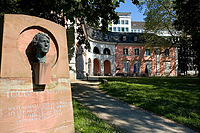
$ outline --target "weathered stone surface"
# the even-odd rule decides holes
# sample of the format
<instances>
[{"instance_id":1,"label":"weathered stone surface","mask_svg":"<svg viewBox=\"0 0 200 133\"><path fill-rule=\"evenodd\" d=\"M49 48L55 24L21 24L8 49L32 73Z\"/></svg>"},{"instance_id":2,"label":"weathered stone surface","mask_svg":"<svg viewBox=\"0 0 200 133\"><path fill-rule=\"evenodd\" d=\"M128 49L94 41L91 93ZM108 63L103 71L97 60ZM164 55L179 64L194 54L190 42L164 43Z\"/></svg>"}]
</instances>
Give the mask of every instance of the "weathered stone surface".
<instances>
[{"instance_id":1,"label":"weathered stone surface","mask_svg":"<svg viewBox=\"0 0 200 133\"><path fill-rule=\"evenodd\" d=\"M38 32L43 32L47 33L50 37L50 46L49 51L46 56L46 63L52 63L51 76L56 77L69 77L68 56L67 44L66 33L66 29L63 27L57 24L47 20L36 17L24 15L14 14L16 15L10 14L5 14L3 22L3 36L2 45L0 45L2 49L1 64L1 77L32 77L32 73L30 64L28 58L26 54L26 50L29 50L30 54L32 54L30 49L28 49L31 42L35 34L40 33Z\"/></svg>"},{"instance_id":2,"label":"weathered stone surface","mask_svg":"<svg viewBox=\"0 0 200 133\"><path fill-rule=\"evenodd\" d=\"M71 96L71 87L68 79L62 78L57 79L53 79L54 81L49 85L47 85L44 91L38 91L34 92L32 88L31 78L4 78L0 79L1 83L1 87L0 96L1 94L0 105L1 108L0 113L0 132L4 133L21 132L54 132L61 133L59 132L73 133L74 131L73 114Z\"/></svg>"},{"instance_id":3,"label":"weathered stone surface","mask_svg":"<svg viewBox=\"0 0 200 133\"><path fill-rule=\"evenodd\" d=\"M0 33L4 37L0 37L0 75L0 132L5 133L30 132L51 133L74 133L74 127L73 112L71 90L69 75L68 55L66 33L66 28L47 20L31 16L22 15L4 14L3 24L0 28ZM52 64L47 68L51 68L51 72L49 84L43 85L37 85L33 83L31 60L34 58L35 52L31 44L33 37L40 32L47 33L50 38L50 46L49 51L46 56L46 63Z\"/></svg>"},{"instance_id":4,"label":"weathered stone surface","mask_svg":"<svg viewBox=\"0 0 200 133\"><path fill-rule=\"evenodd\" d=\"M51 71L50 73L51 68L50 63L33 63L32 66L34 73L34 78L35 82L33 82L37 85L43 85L50 84L50 79L51 81L50 75Z\"/></svg>"}]
</instances>

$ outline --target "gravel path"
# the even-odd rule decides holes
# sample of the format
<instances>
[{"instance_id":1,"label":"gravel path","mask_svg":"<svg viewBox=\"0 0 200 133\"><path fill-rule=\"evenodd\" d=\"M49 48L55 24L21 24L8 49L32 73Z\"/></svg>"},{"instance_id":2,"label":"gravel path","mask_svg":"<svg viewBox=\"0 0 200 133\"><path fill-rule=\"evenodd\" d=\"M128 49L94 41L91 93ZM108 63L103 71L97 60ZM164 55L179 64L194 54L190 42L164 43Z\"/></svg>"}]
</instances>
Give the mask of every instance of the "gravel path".
<instances>
[{"instance_id":1,"label":"gravel path","mask_svg":"<svg viewBox=\"0 0 200 133\"><path fill-rule=\"evenodd\" d=\"M165 118L157 116L152 113L150 113L132 105L124 103L116 98L113 97L106 94L100 90L99 90L98 86L99 82L95 81L84 81L78 80L76 81L71 83L72 89L72 96L80 102L86 107L88 108L101 119L105 120L108 123L112 125L118 130L127 133L194 133L194 131L174 122Z\"/></svg>"}]
</instances>

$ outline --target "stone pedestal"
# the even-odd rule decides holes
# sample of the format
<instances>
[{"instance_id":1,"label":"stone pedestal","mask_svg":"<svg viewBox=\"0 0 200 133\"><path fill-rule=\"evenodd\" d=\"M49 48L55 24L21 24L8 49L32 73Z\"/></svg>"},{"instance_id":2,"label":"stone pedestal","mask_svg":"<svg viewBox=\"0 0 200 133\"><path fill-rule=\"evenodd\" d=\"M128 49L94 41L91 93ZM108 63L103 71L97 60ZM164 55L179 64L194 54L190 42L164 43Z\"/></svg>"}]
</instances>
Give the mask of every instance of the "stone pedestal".
<instances>
[{"instance_id":1,"label":"stone pedestal","mask_svg":"<svg viewBox=\"0 0 200 133\"><path fill-rule=\"evenodd\" d=\"M71 87L69 81L71 80L64 78L60 78L50 79L52 80L51 84L47 85L44 91L33 91L32 86L32 78L0 78L1 85L0 100L0 133L14 133L29 132L52 133L73 133L74 131L73 111L71 98Z\"/></svg>"},{"instance_id":2,"label":"stone pedestal","mask_svg":"<svg viewBox=\"0 0 200 133\"><path fill-rule=\"evenodd\" d=\"M32 66L34 73L34 83L37 85L43 85L50 84L51 74L51 67L50 63L33 63Z\"/></svg>"},{"instance_id":3,"label":"stone pedestal","mask_svg":"<svg viewBox=\"0 0 200 133\"><path fill-rule=\"evenodd\" d=\"M0 133L70 133L74 133L74 122L73 115L72 98L69 74L68 54L66 29L63 27L50 21L36 17L16 14L5 14L0 24L0 97ZM32 65L32 60L35 56L31 43L34 36L40 32L49 34L50 40L50 46L49 51L46 56L46 64L40 63ZM32 69L35 71L35 84L33 81ZM38 89L39 86L43 89Z\"/></svg>"}]
</instances>

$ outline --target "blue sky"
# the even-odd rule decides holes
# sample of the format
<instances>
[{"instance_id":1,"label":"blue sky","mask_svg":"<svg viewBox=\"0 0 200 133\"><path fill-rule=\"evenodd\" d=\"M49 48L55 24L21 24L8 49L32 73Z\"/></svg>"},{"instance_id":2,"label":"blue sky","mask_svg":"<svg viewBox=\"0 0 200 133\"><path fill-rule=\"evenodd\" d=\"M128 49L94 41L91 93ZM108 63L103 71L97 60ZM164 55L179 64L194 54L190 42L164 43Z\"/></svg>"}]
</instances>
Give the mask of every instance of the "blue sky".
<instances>
[{"instance_id":1,"label":"blue sky","mask_svg":"<svg viewBox=\"0 0 200 133\"><path fill-rule=\"evenodd\" d=\"M125 3L120 3L120 7L115 10L117 12L131 12L131 21L143 21L144 23L144 19L142 18L144 18L143 13L139 12L138 8L133 4L132 5L132 1L130 0L125 0Z\"/></svg>"}]
</instances>

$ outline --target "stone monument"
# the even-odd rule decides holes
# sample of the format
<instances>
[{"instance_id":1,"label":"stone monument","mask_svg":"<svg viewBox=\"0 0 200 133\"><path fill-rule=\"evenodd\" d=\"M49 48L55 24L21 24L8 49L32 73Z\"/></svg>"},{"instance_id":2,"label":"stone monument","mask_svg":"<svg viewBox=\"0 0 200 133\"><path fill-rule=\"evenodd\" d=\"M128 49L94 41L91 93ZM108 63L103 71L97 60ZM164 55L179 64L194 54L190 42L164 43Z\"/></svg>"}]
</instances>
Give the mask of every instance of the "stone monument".
<instances>
[{"instance_id":1,"label":"stone monument","mask_svg":"<svg viewBox=\"0 0 200 133\"><path fill-rule=\"evenodd\" d=\"M32 41L32 44L33 48L35 51L36 52L35 59L33 58L34 59L30 61L32 66L33 72L33 83L37 85L41 85L50 84L50 63L46 63L46 54L48 53L50 44L49 45L50 39L48 35L49 34L43 33L39 33L35 35Z\"/></svg>"},{"instance_id":2,"label":"stone monument","mask_svg":"<svg viewBox=\"0 0 200 133\"><path fill-rule=\"evenodd\" d=\"M36 17L24 15L5 14L0 24L0 77L0 133L24 132L61 133L74 133L74 125L72 101L70 81L69 78L69 71L66 29L63 27L50 21Z\"/></svg>"}]
</instances>

